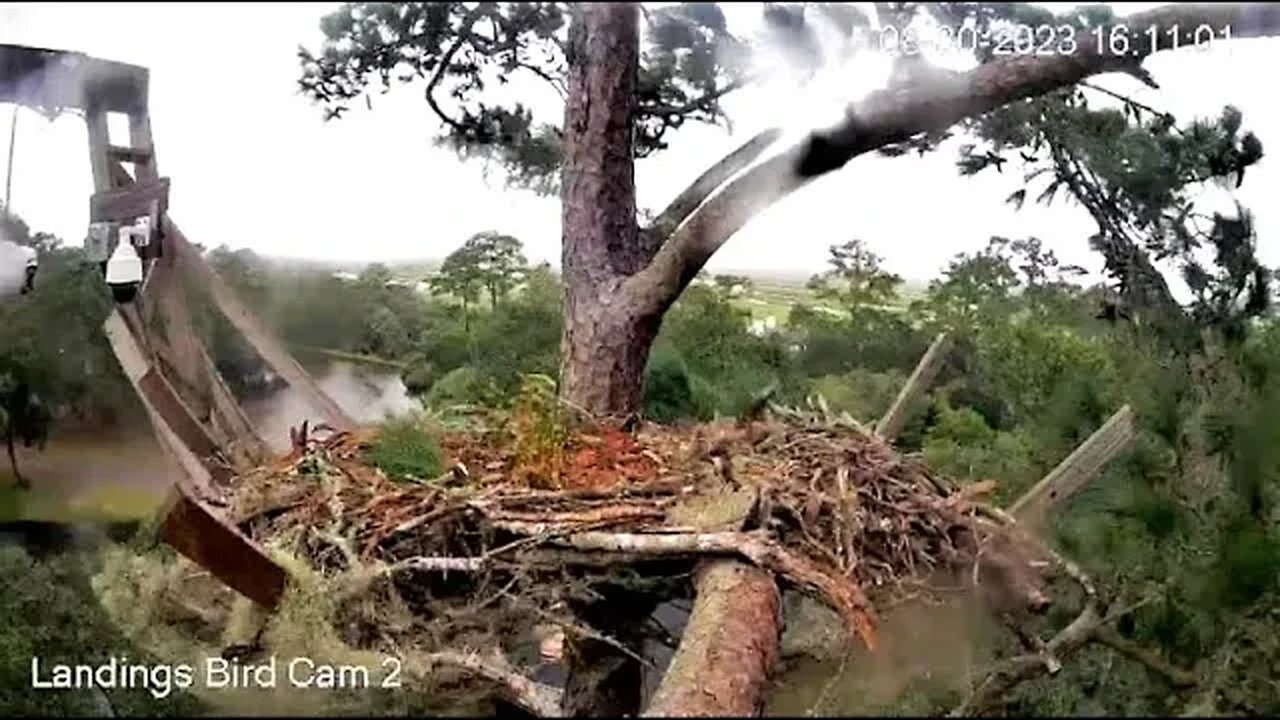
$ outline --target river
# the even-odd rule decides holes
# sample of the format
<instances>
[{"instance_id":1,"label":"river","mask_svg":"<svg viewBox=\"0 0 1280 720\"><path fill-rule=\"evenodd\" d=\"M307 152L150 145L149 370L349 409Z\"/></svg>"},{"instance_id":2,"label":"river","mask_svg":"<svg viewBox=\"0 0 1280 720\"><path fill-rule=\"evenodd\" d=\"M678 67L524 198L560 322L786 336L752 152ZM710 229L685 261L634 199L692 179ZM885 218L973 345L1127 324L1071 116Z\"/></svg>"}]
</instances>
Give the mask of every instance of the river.
<instances>
[{"instance_id":1,"label":"river","mask_svg":"<svg viewBox=\"0 0 1280 720\"><path fill-rule=\"evenodd\" d=\"M114 521L144 517L157 506L179 471L157 442L146 417L140 413L111 427L91 431L54 431L44 450L18 448L19 467L32 484L30 492L14 490L7 461L0 468L0 519L73 522ZM300 357L326 393L359 422L375 422L387 416L403 414L417 407L397 374L386 369L345 361ZM244 401L244 408L259 435L276 451L287 451L289 444L288 428L313 415L300 393L288 386L269 395Z\"/></svg>"}]
</instances>

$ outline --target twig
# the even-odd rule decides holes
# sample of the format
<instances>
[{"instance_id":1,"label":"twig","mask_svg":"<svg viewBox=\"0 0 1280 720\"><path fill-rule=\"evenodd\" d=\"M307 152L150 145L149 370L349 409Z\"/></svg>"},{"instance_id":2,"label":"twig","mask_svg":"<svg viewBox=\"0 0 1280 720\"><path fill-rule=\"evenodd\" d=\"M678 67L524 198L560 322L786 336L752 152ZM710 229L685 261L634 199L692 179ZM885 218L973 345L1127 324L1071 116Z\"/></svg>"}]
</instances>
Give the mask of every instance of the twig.
<instances>
[{"instance_id":1,"label":"twig","mask_svg":"<svg viewBox=\"0 0 1280 720\"><path fill-rule=\"evenodd\" d=\"M571 630L577 634L603 643L611 646L640 663L649 667L656 667L652 661L638 654L629 648L623 643L582 623L555 615L540 608L533 604L504 590L500 592L513 601L529 608L536 614L545 619Z\"/></svg>"},{"instance_id":2,"label":"twig","mask_svg":"<svg viewBox=\"0 0 1280 720\"><path fill-rule=\"evenodd\" d=\"M447 665L467 670L499 685L505 697L541 717L562 717L562 702L563 694L561 690L530 679L515 669L498 650L491 651L488 658L482 658L478 652L466 653L446 650L427 654L406 653L402 655L405 667L420 677L428 677L435 665Z\"/></svg>"}]
</instances>

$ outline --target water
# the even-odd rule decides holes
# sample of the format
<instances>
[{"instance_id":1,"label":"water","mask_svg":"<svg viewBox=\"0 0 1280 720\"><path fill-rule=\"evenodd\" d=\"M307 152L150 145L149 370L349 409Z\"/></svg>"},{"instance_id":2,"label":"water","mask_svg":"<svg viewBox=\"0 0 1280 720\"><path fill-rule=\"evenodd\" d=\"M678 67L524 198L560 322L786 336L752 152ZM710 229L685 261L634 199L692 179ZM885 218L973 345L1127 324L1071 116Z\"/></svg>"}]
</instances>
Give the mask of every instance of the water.
<instances>
[{"instance_id":1,"label":"water","mask_svg":"<svg viewBox=\"0 0 1280 720\"><path fill-rule=\"evenodd\" d=\"M299 358L316 379L322 390L359 423L375 423L388 417L402 415L420 407L417 401L410 396L398 374L376 367L338 360L318 360L304 355ZM245 401L243 405L256 431L275 451L286 451L289 447L289 428L297 426L304 419L315 416L302 393L293 388L286 387L265 397Z\"/></svg>"},{"instance_id":2,"label":"water","mask_svg":"<svg viewBox=\"0 0 1280 720\"><path fill-rule=\"evenodd\" d=\"M147 420L140 412L111 427L92 431L55 431L43 451L18 448L19 467L33 486L28 492L14 489L7 461L0 465L0 522L16 520L59 522L111 522L145 517L156 508L181 472L159 445ZM324 391L355 419L363 424L407 412L418 406L394 372L344 361L312 361L309 368ZM269 395L244 402L245 410L259 435L276 451L286 451L290 445L288 429L315 415L296 390L286 387Z\"/></svg>"}]
</instances>

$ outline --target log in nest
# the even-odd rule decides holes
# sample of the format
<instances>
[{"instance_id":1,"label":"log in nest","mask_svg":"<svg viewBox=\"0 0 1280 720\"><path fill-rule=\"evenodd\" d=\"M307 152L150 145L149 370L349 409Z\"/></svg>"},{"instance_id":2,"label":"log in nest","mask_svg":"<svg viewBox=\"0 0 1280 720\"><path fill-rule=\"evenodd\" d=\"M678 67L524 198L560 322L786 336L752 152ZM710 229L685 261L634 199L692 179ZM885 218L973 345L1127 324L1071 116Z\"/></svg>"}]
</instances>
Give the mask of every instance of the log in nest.
<instances>
[{"instance_id":1,"label":"log in nest","mask_svg":"<svg viewBox=\"0 0 1280 720\"><path fill-rule=\"evenodd\" d=\"M517 638L536 625L552 623L569 633L614 643L630 656L642 653L575 619L567 609L624 590L662 599L689 595L692 570L700 558L738 558L772 572L779 581L807 592L836 611L850 633L871 649L877 647L877 605L918 590L922 581L957 576L983 581L1025 605L1039 610L1047 602L1033 559L1019 554L1023 544L1007 542L1007 521L980 502L992 485L982 482L959 490L857 424L822 414L784 411L765 419L680 428L644 425L631 434L614 429L584 429L570 435L555 477L536 476L520 465L506 430L451 432L442 439L451 471L429 483L393 482L361 459L373 430L302 440L289 457L237 479L229 497L233 520L255 540L287 549L334 582L334 597L351 610L337 620L352 646L383 651L412 649L439 658L485 643L506 657L517 653ZM379 621L379 605L408 608L416 621L391 627ZM538 685L538 695L523 702L541 712L547 708L546 688ZM513 677L505 666L487 677ZM520 690L505 682L507 692L520 701Z\"/></svg>"}]
</instances>

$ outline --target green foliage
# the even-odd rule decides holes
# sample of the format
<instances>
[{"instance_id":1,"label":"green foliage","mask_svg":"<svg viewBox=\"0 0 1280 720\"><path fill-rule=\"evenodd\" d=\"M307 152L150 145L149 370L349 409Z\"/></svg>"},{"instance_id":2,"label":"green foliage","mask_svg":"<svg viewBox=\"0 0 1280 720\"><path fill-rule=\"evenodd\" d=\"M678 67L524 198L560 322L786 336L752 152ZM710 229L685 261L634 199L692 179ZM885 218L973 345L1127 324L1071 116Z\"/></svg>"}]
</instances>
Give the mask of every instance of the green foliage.
<instances>
[{"instance_id":1,"label":"green foliage","mask_svg":"<svg viewBox=\"0 0 1280 720\"><path fill-rule=\"evenodd\" d=\"M676 351L664 348L651 354L646 371L644 394L642 403L643 413L647 418L660 423L672 423L683 420L708 420L715 416L717 397L705 381L690 373L685 363Z\"/></svg>"},{"instance_id":2,"label":"green foliage","mask_svg":"<svg viewBox=\"0 0 1280 720\"><path fill-rule=\"evenodd\" d=\"M853 417L864 422L874 422L888 409L906 381L907 376L900 371L874 372L858 368L840 375L832 374L813 379L812 392L820 394L834 412L847 412Z\"/></svg>"},{"instance_id":3,"label":"green foliage","mask_svg":"<svg viewBox=\"0 0 1280 720\"><path fill-rule=\"evenodd\" d=\"M32 234L19 217L5 214L0 229L10 241L37 248L41 270L33 292L0 305L0 436L10 451L15 445L40 446L46 440L55 419L65 417L110 422L129 399L131 391L100 329L111 303L96 265L87 261L80 250L61 247L57 238L43 233ZM20 469L14 466L14 474L21 478Z\"/></svg>"},{"instance_id":4,"label":"green foliage","mask_svg":"<svg viewBox=\"0 0 1280 720\"><path fill-rule=\"evenodd\" d=\"M756 395L774 382L791 383L788 355L783 339L775 335L757 336L750 331L750 313L735 306L724 292L705 285L695 285L688 289L666 315L652 354L667 353L677 355L683 363L696 416L705 416L713 412L729 416L738 415L748 407Z\"/></svg>"},{"instance_id":5,"label":"green foliage","mask_svg":"<svg viewBox=\"0 0 1280 720\"><path fill-rule=\"evenodd\" d=\"M478 369L470 366L463 366L451 370L434 383L424 400L428 406L440 408L455 405L487 405L497 400L498 390L484 378Z\"/></svg>"},{"instance_id":6,"label":"green foliage","mask_svg":"<svg viewBox=\"0 0 1280 720\"><path fill-rule=\"evenodd\" d=\"M490 231L476 234L466 240L463 245L446 257L431 284L434 292L450 295L462 301L464 316L478 301L482 293L487 293L491 308L495 308L523 278L527 271L527 262L522 253L520 241L513 237Z\"/></svg>"},{"instance_id":7,"label":"green foliage","mask_svg":"<svg viewBox=\"0 0 1280 720\"><path fill-rule=\"evenodd\" d=\"M100 713L101 705L89 691L51 691L32 688L31 658L38 657L45 674L54 663L100 666L112 657L127 657L130 663L152 664L163 663L168 659L151 657L127 638L104 611L88 580L97 559L80 553L52 554L36 560L18 546L4 543L0 548L0 616L12 619L0 628L0 683L0 713L13 717L86 716ZM183 689L157 701L146 689L107 689L102 691L116 716L189 716L202 713L204 706Z\"/></svg>"},{"instance_id":8,"label":"green foliage","mask_svg":"<svg viewBox=\"0 0 1280 720\"><path fill-rule=\"evenodd\" d=\"M510 183L548 193L556 192L562 150L557 116L553 121L535 119L526 98L496 105L489 93L493 86L506 85L511 75L542 81L538 89L564 95L567 71L566 54L576 40L568 33L571 7L563 3L488 3L473 7L463 3L356 3L345 4L319 22L325 38L318 53L299 47L301 92L324 105L326 118L340 118L361 95L372 108L369 86L379 82L384 93L393 86L426 80L426 101L445 129L438 141L456 149L462 157L477 157L502 165ZM666 147L666 132L688 121L714 123L724 118L717 102L744 69L735 60L746 48L727 31L724 16L715 4L687 3L649 9L643 14L647 28L638 75L636 153L641 157Z\"/></svg>"},{"instance_id":9,"label":"green foliage","mask_svg":"<svg viewBox=\"0 0 1280 720\"><path fill-rule=\"evenodd\" d=\"M536 374L523 375L519 392L512 414L512 431L515 437L516 465L517 471L527 476L536 483L554 486L559 479L564 459L564 446L568 436L556 389L556 382L546 375Z\"/></svg>"},{"instance_id":10,"label":"green foliage","mask_svg":"<svg viewBox=\"0 0 1280 720\"><path fill-rule=\"evenodd\" d=\"M442 471L442 454L437 441L429 429L417 417L407 416L388 420L382 423L366 454L368 461L383 471L390 479L425 481L438 477Z\"/></svg>"}]
</instances>

